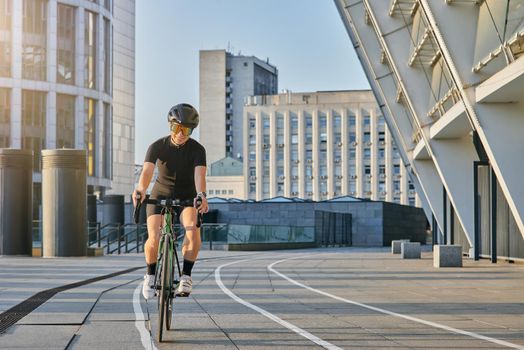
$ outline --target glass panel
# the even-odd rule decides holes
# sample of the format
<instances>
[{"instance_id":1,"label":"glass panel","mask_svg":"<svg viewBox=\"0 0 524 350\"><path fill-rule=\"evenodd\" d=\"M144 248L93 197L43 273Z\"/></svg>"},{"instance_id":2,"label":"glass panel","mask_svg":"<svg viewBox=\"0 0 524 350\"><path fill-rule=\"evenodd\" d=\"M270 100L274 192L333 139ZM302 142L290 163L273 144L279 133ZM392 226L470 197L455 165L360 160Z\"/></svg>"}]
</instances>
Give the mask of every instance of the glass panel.
<instances>
[{"instance_id":1,"label":"glass panel","mask_svg":"<svg viewBox=\"0 0 524 350\"><path fill-rule=\"evenodd\" d=\"M85 139L84 141L85 149L87 149L87 153L88 161L87 159L88 173L89 176L95 176L96 174L95 170L96 164L96 101L93 99L85 98Z\"/></svg>"},{"instance_id":2,"label":"glass panel","mask_svg":"<svg viewBox=\"0 0 524 350\"><path fill-rule=\"evenodd\" d=\"M103 129L101 132L102 136L100 149L103 159L102 163L103 165L103 170L102 175L104 178L111 179L112 177L112 118L111 107L108 103L104 103L104 116Z\"/></svg>"},{"instance_id":3,"label":"glass panel","mask_svg":"<svg viewBox=\"0 0 524 350\"><path fill-rule=\"evenodd\" d=\"M96 22L97 24L96 16L93 12L87 11L85 13L85 32L84 36L85 40L84 51L85 49L84 58L84 86L88 88L95 89L96 87L96 27L97 29Z\"/></svg>"},{"instance_id":4,"label":"glass panel","mask_svg":"<svg viewBox=\"0 0 524 350\"><path fill-rule=\"evenodd\" d=\"M9 77L11 76L11 40L10 42L11 34L11 23L12 19L11 6L11 0L0 0L0 76Z\"/></svg>"},{"instance_id":5,"label":"glass panel","mask_svg":"<svg viewBox=\"0 0 524 350\"><path fill-rule=\"evenodd\" d=\"M47 27L47 0L25 0L23 3L23 23L22 46L22 76L24 79L39 80L46 80L46 49Z\"/></svg>"},{"instance_id":6,"label":"glass panel","mask_svg":"<svg viewBox=\"0 0 524 350\"><path fill-rule=\"evenodd\" d=\"M228 225L227 240L228 243L276 243L299 242L314 242L314 227L279 226L259 225Z\"/></svg>"},{"instance_id":7,"label":"glass panel","mask_svg":"<svg viewBox=\"0 0 524 350\"><path fill-rule=\"evenodd\" d=\"M41 150L45 148L46 140L46 93L44 92L22 90L22 148L33 150L34 154L33 158L34 162L33 167L34 171L39 172L41 168Z\"/></svg>"},{"instance_id":8,"label":"glass panel","mask_svg":"<svg viewBox=\"0 0 524 350\"><path fill-rule=\"evenodd\" d=\"M74 7L58 4L58 18L57 29L58 33L57 48L57 83L63 83L74 85L75 81L75 11Z\"/></svg>"},{"instance_id":9,"label":"glass panel","mask_svg":"<svg viewBox=\"0 0 524 350\"><path fill-rule=\"evenodd\" d=\"M104 77L103 79L104 83L104 92L111 95L111 70L112 66L111 55L111 28L110 21L104 17L104 53L103 57Z\"/></svg>"},{"instance_id":10,"label":"glass panel","mask_svg":"<svg viewBox=\"0 0 524 350\"><path fill-rule=\"evenodd\" d=\"M0 148L6 148L10 147L10 109L11 105L10 96L10 89L0 88Z\"/></svg>"},{"instance_id":11,"label":"glass panel","mask_svg":"<svg viewBox=\"0 0 524 350\"><path fill-rule=\"evenodd\" d=\"M56 133L57 137L56 146L58 148L75 148L75 97L69 95L57 94L57 118Z\"/></svg>"}]
</instances>

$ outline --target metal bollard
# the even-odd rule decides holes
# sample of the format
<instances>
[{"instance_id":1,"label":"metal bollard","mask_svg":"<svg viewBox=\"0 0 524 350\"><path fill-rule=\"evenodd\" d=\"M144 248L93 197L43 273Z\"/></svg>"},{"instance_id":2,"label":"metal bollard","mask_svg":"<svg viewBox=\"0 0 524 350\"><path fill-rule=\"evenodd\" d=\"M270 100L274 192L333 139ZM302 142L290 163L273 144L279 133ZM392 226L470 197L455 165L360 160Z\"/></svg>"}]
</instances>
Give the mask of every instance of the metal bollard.
<instances>
[{"instance_id":1,"label":"metal bollard","mask_svg":"<svg viewBox=\"0 0 524 350\"><path fill-rule=\"evenodd\" d=\"M0 149L0 255L32 255L32 211L33 191L32 178L33 154L31 150L9 149Z\"/></svg>"},{"instance_id":2,"label":"metal bollard","mask_svg":"<svg viewBox=\"0 0 524 350\"><path fill-rule=\"evenodd\" d=\"M44 257L67 256L87 256L87 166L85 150L67 149L60 149L56 150L42 150L42 197L43 219L43 236L42 241Z\"/></svg>"}]
</instances>

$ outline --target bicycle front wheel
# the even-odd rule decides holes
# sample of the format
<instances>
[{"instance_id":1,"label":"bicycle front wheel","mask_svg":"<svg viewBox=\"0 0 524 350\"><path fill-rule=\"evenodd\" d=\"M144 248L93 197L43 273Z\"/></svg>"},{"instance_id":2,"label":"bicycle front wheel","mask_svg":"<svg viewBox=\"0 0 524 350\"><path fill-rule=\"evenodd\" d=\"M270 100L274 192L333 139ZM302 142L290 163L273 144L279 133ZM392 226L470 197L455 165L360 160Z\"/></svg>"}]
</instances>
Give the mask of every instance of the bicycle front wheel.
<instances>
[{"instance_id":1,"label":"bicycle front wheel","mask_svg":"<svg viewBox=\"0 0 524 350\"><path fill-rule=\"evenodd\" d=\"M171 329L173 312L173 303L175 295L174 276L174 263L173 255L172 252L169 256L169 264L170 270L168 287L169 285L169 292L165 311L166 329L169 330Z\"/></svg>"},{"instance_id":2,"label":"bicycle front wheel","mask_svg":"<svg viewBox=\"0 0 524 350\"><path fill-rule=\"evenodd\" d=\"M161 286L160 287L158 317L159 321L157 331L157 337L159 342L162 342L162 336L164 325L166 312L168 308L167 304L170 298L171 288L169 284L170 275L172 274L171 268L169 262L170 261L169 254L169 248L171 244L171 237L166 234L163 249L163 255L161 263L162 265L162 274L160 277Z\"/></svg>"}]
</instances>

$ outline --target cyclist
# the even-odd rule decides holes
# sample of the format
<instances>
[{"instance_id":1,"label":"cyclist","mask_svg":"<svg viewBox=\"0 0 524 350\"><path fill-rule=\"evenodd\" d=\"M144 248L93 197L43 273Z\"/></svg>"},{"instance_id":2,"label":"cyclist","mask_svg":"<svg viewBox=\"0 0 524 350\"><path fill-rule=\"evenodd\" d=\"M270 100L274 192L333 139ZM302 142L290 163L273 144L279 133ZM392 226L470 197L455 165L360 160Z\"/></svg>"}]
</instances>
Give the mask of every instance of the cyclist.
<instances>
[{"instance_id":1,"label":"cyclist","mask_svg":"<svg viewBox=\"0 0 524 350\"><path fill-rule=\"evenodd\" d=\"M205 213L209 210L206 195L206 153L204 147L190 136L192 132L199 124L199 115L196 109L188 104L182 103L171 108L168 114L168 120L171 132L169 136L161 138L149 146L143 166L138 185L133 194L133 201L136 206L136 194L141 193L141 200L145 199L145 193L152 179L155 167L158 166L158 175L150 195L151 199L168 199L193 200L194 207L185 207L177 214L186 232L182 247L183 261L183 269L181 279L176 291L177 295L187 296L191 293L192 287L191 271L198 255L201 245L200 231L197 225L198 216L196 212ZM147 217L148 239L144 248L147 271L144 280L142 292L145 299L150 299L156 294L153 286L162 221L160 213L161 208L154 205L148 204L146 209ZM197 198L202 202L196 208Z\"/></svg>"}]
</instances>

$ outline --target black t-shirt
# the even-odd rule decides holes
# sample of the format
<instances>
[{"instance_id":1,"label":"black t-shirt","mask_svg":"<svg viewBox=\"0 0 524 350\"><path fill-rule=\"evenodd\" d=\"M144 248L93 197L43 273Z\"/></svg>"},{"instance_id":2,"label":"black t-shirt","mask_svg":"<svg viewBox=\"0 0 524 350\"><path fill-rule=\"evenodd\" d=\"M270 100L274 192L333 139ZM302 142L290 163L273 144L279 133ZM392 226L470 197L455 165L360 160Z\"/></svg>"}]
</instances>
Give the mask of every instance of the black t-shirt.
<instances>
[{"instance_id":1,"label":"black t-shirt","mask_svg":"<svg viewBox=\"0 0 524 350\"><path fill-rule=\"evenodd\" d=\"M179 147L175 146L171 140L171 136L167 136L156 141L150 145L146 154L145 162L155 163L158 167L158 175L151 194L152 198L157 198L161 196L180 199L191 199L196 197L196 190L194 178L194 171L196 166L206 166L206 157L205 148L199 143L193 139L189 138L185 144Z\"/></svg>"}]
</instances>

